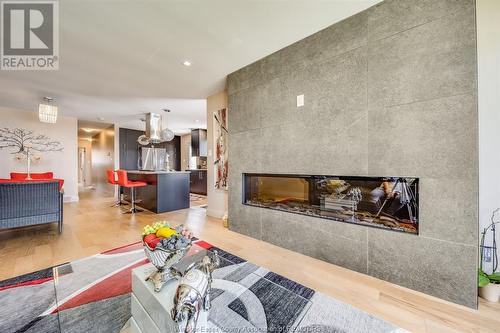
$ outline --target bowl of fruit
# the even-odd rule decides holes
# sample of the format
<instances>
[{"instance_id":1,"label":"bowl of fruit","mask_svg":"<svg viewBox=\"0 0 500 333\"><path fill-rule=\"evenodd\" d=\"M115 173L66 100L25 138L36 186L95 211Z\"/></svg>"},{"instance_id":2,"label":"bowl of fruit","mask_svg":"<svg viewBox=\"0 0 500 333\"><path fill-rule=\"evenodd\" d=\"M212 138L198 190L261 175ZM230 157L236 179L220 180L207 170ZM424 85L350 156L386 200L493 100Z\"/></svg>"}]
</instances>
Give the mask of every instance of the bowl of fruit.
<instances>
[{"instance_id":1,"label":"bowl of fruit","mask_svg":"<svg viewBox=\"0 0 500 333\"><path fill-rule=\"evenodd\" d=\"M145 279L153 282L155 291L159 292L164 284L170 279L175 277L179 274L171 267L177 263L185 256L192 244L192 233L185 226L180 225L175 228L170 227L166 221L154 222L154 224L145 226L143 230L142 240L145 253L147 257L157 270Z\"/></svg>"}]
</instances>

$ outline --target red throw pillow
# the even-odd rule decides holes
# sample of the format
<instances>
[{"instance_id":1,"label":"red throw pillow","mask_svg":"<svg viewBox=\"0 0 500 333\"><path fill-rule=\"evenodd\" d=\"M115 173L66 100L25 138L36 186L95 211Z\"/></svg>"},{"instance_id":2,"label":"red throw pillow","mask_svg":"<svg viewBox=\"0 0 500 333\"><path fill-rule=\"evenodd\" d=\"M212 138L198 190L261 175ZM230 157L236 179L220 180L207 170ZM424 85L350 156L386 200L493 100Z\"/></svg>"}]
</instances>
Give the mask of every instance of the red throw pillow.
<instances>
[{"instance_id":1,"label":"red throw pillow","mask_svg":"<svg viewBox=\"0 0 500 333\"><path fill-rule=\"evenodd\" d=\"M43 173L31 173L31 178L34 179L53 179L53 172L47 172ZM25 180L27 177L27 173L21 173L11 172L10 175L11 179L20 180Z\"/></svg>"}]
</instances>

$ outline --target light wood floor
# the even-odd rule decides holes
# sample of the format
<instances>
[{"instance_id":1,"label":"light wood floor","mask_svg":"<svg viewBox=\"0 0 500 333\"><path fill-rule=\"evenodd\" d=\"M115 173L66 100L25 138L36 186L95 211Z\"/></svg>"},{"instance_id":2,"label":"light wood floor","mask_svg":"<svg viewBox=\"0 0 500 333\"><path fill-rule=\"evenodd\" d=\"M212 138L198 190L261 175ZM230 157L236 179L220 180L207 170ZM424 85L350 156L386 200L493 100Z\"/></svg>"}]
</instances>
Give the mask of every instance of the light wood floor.
<instances>
[{"instance_id":1,"label":"light wood floor","mask_svg":"<svg viewBox=\"0 0 500 333\"><path fill-rule=\"evenodd\" d=\"M103 198L95 193L84 193L79 203L65 204L65 224L63 233L58 236L55 224L0 232L0 280L87 256L139 240L141 227L156 220L168 220L174 225L184 223L192 229L196 236L254 263L267 268L305 285L391 322L413 332L500 332L500 305L481 301L478 311L459 306L358 273L339 267L232 232L222 227L221 220L206 217L206 209L199 207L158 215L146 212L133 216L121 214L119 208L110 208L113 198Z\"/></svg>"}]
</instances>

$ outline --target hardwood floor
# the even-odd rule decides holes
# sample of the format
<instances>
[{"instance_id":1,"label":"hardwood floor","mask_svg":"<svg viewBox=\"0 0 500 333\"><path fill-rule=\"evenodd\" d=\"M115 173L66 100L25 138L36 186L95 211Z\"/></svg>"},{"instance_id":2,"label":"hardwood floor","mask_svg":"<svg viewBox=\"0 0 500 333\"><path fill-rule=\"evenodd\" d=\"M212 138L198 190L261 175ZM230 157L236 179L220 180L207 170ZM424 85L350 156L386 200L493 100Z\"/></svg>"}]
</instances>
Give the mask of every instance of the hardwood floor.
<instances>
[{"instance_id":1,"label":"hardwood floor","mask_svg":"<svg viewBox=\"0 0 500 333\"><path fill-rule=\"evenodd\" d=\"M83 193L78 203L65 204L64 232L58 236L56 225L49 225L4 231L0 231L0 280L73 260L139 240L142 226L157 220L168 220L174 225L184 223L192 229L196 236L254 263L265 267L296 281L393 323L413 332L434 332L438 333L459 332L500 332L500 304L480 301L479 310L473 310L460 306L333 265L232 232L222 227L222 221L205 216L206 210L198 206L190 209L157 215L149 212L138 213L134 216L121 214L119 208L108 207L115 201L110 197L100 197L98 193Z\"/></svg>"}]
</instances>

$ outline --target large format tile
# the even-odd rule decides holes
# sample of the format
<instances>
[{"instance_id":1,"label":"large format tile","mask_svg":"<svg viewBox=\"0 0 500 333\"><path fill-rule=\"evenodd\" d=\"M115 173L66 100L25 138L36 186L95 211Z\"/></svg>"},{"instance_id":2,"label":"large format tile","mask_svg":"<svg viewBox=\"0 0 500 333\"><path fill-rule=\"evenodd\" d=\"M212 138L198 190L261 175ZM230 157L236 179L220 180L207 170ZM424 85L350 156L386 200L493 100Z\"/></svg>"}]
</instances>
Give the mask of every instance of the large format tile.
<instances>
[{"instance_id":1,"label":"large format tile","mask_svg":"<svg viewBox=\"0 0 500 333\"><path fill-rule=\"evenodd\" d=\"M243 198L242 173L235 174L234 172L229 175L228 207L229 229L233 231L238 232L257 239L261 239L261 208L243 205Z\"/></svg>"},{"instance_id":2,"label":"large format tile","mask_svg":"<svg viewBox=\"0 0 500 333\"><path fill-rule=\"evenodd\" d=\"M247 66L242 68L234 72L229 74L226 79L226 90L228 95L232 95L237 92L241 90L246 89L250 87L248 79L252 72L253 68L250 64Z\"/></svg>"},{"instance_id":3,"label":"large format tile","mask_svg":"<svg viewBox=\"0 0 500 333\"><path fill-rule=\"evenodd\" d=\"M446 300L474 308L477 306L477 295L476 268L478 250L477 246L462 245L413 235L384 231L373 228L368 231L368 274L384 280L435 296Z\"/></svg>"},{"instance_id":4,"label":"large format tile","mask_svg":"<svg viewBox=\"0 0 500 333\"><path fill-rule=\"evenodd\" d=\"M476 68L476 41L474 7L466 10L462 10L444 18L422 25L385 39L369 43L368 60L368 99L370 107L389 106L472 92L476 90L477 73Z\"/></svg>"},{"instance_id":5,"label":"large format tile","mask_svg":"<svg viewBox=\"0 0 500 333\"><path fill-rule=\"evenodd\" d=\"M261 126L261 114L263 106L261 102L261 87L252 87L228 96L228 107L230 111L230 115L228 118L228 130L230 134L260 128Z\"/></svg>"},{"instance_id":6,"label":"large format tile","mask_svg":"<svg viewBox=\"0 0 500 333\"><path fill-rule=\"evenodd\" d=\"M306 223L300 223L308 219L301 220L301 215L292 214L265 209L262 211L262 240L306 255L360 272L366 273L367 263L366 234L359 240L350 239L329 233L324 230L320 230L313 228ZM290 219L290 216L296 216L296 219Z\"/></svg>"},{"instance_id":7,"label":"large format tile","mask_svg":"<svg viewBox=\"0 0 500 333\"><path fill-rule=\"evenodd\" d=\"M387 176L406 176L477 181L478 169L477 110L475 95L463 95L410 104L378 109L369 111L369 174Z\"/></svg>"},{"instance_id":8,"label":"large format tile","mask_svg":"<svg viewBox=\"0 0 500 333\"><path fill-rule=\"evenodd\" d=\"M283 64L282 64L280 51L278 51L246 66L232 73L227 76L226 87L227 93L230 95L245 89L268 82L282 73Z\"/></svg>"},{"instance_id":9,"label":"large format tile","mask_svg":"<svg viewBox=\"0 0 500 333\"><path fill-rule=\"evenodd\" d=\"M444 179L435 179L425 178L420 181L420 211L419 222L420 220L419 232L421 236L465 244L472 245L477 245L478 239L478 186L477 181L464 180L443 178Z\"/></svg>"},{"instance_id":10,"label":"large format tile","mask_svg":"<svg viewBox=\"0 0 500 333\"><path fill-rule=\"evenodd\" d=\"M362 47L333 58L326 62L317 65L311 66L310 72L313 79L309 80L308 85L313 85L316 91L313 97L318 100L312 101L313 108L312 112L317 123L330 127L336 131L340 131L362 117L366 116L367 92L367 47Z\"/></svg>"},{"instance_id":11,"label":"large format tile","mask_svg":"<svg viewBox=\"0 0 500 333\"><path fill-rule=\"evenodd\" d=\"M287 73L298 69L302 69L314 64L320 63L329 59L365 45L367 42L367 13L361 12L326 28L298 42L278 51L283 68L281 69L282 73Z\"/></svg>"},{"instance_id":12,"label":"large format tile","mask_svg":"<svg viewBox=\"0 0 500 333\"><path fill-rule=\"evenodd\" d=\"M262 157L262 171L268 173L290 173L309 174L313 171L314 165L313 157L314 155L314 146L311 146L309 139L315 134L311 127L304 123L296 123L286 124L279 126L267 127L262 129L263 154Z\"/></svg>"},{"instance_id":13,"label":"large format tile","mask_svg":"<svg viewBox=\"0 0 500 333\"><path fill-rule=\"evenodd\" d=\"M349 269L362 273L367 273L367 242L353 240L327 233L313 231L311 230L307 232L309 239L310 248L303 254Z\"/></svg>"},{"instance_id":14,"label":"large format tile","mask_svg":"<svg viewBox=\"0 0 500 333\"><path fill-rule=\"evenodd\" d=\"M313 102L314 110L313 134L309 140L314 151L314 172L321 174L344 175L359 175L367 172L367 109L366 104L367 96L366 48L362 47L332 59L319 65L314 65L315 81L318 91L316 95L318 100Z\"/></svg>"},{"instance_id":15,"label":"large format tile","mask_svg":"<svg viewBox=\"0 0 500 333\"><path fill-rule=\"evenodd\" d=\"M366 116L356 120L351 123L339 128L331 126L328 122L318 123L315 130L315 135L311 137L312 149L314 149L314 174L325 175L351 176L360 175L365 175L368 171L368 147L367 143L368 137L368 117Z\"/></svg>"},{"instance_id":16,"label":"large format tile","mask_svg":"<svg viewBox=\"0 0 500 333\"><path fill-rule=\"evenodd\" d=\"M262 131L258 129L235 133L230 133L228 139L229 159L231 164L229 171L229 177L236 173L240 174L244 172L260 172L262 167L263 149Z\"/></svg>"},{"instance_id":17,"label":"large format tile","mask_svg":"<svg viewBox=\"0 0 500 333\"><path fill-rule=\"evenodd\" d=\"M263 128L297 122L301 122L306 123L310 122L313 116L312 112L311 103L314 99L311 91L315 87L311 84L312 80L307 71L297 71L283 77L276 78L263 85L261 90L262 92L260 96L263 107L262 109L261 124ZM307 96L306 105L302 107L296 107L296 97L301 94Z\"/></svg>"},{"instance_id":18,"label":"large format tile","mask_svg":"<svg viewBox=\"0 0 500 333\"><path fill-rule=\"evenodd\" d=\"M291 213L283 212L281 218L284 222L300 225L301 227L311 229L319 233L326 233L358 242L366 242L367 232L367 227L349 223L326 219ZM264 219L263 224L264 226Z\"/></svg>"},{"instance_id":19,"label":"large format tile","mask_svg":"<svg viewBox=\"0 0 500 333\"><path fill-rule=\"evenodd\" d=\"M257 207L248 206L242 204L241 200L238 196L234 196L229 198L228 211L229 229L236 232L252 237L256 239L261 239L262 224L261 223L261 209Z\"/></svg>"},{"instance_id":20,"label":"large format tile","mask_svg":"<svg viewBox=\"0 0 500 333\"><path fill-rule=\"evenodd\" d=\"M261 119L261 126L266 127L281 124L285 122L295 121L290 117L294 101L287 98L285 82L279 78L276 78L266 83L264 83L260 90L260 94L258 97L261 101L262 106Z\"/></svg>"},{"instance_id":21,"label":"large format tile","mask_svg":"<svg viewBox=\"0 0 500 333\"><path fill-rule=\"evenodd\" d=\"M386 0L374 6L368 10L368 34L369 40L374 40L384 38L426 23L451 14L460 10L469 9L474 7L474 0Z\"/></svg>"}]
</instances>

